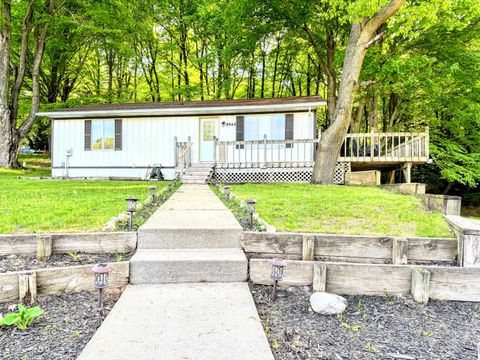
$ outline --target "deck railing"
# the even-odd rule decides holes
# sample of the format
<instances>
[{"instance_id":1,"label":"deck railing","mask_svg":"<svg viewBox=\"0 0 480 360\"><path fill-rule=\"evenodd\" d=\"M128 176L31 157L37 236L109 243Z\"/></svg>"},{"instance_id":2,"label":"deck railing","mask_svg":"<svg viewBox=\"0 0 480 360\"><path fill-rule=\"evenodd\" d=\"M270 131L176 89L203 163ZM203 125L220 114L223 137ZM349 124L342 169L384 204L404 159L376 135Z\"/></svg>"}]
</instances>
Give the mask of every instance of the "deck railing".
<instances>
[{"instance_id":1,"label":"deck railing","mask_svg":"<svg viewBox=\"0 0 480 360\"><path fill-rule=\"evenodd\" d=\"M429 131L427 127L424 132L420 132L370 133L355 133L347 134L341 149L339 161L352 162L418 162L427 161L429 157Z\"/></svg>"},{"instance_id":2,"label":"deck railing","mask_svg":"<svg viewBox=\"0 0 480 360\"><path fill-rule=\"evenodd\" d=\"M295 167L309 167L313 165L318 139L268 140L265 135L264 140L236 141L215 141L214 162L218 168ZM424 132L360 133L351 133L347 134L343 143L338 161L343 162L399 163L404 162L424 162L428 160L429 154L429 133L428 128Z\"/></svg>"},{"instance_id":3,"label":"deck railing","mask_svg":"<svg viewBox=\"0 0 480 360\"><path fill-rule=\"evenodd\" d=\"M308 167L313 165L314 155L315 150L318 139L268 140L265 135L264 140L234 141L216 141L215 162L217 167L222 168L231 168L284 167Z\"/></svg>"}]
</instances>

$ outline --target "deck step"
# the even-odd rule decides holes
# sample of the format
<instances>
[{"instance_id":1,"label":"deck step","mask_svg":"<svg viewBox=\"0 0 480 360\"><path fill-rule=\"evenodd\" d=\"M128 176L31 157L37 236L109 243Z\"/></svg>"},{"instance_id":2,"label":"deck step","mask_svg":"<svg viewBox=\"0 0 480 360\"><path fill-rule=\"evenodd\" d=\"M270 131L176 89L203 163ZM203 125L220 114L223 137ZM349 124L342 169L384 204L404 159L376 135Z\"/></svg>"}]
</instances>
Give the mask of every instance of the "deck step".
<instances>
[{"instance_id":1,"label":"deck step","mask_svg":"<svg viewBox=\"0 0 480 360\"><path fill-rule=\"evenodd\" d=\"M201 249L139 250L135 254L130 261L130 283L135 285L142 284L189 283L196 282L239 282L246 281L248 262L242 250L238 248L230 249Z\"/></svg>"}]
</instances>

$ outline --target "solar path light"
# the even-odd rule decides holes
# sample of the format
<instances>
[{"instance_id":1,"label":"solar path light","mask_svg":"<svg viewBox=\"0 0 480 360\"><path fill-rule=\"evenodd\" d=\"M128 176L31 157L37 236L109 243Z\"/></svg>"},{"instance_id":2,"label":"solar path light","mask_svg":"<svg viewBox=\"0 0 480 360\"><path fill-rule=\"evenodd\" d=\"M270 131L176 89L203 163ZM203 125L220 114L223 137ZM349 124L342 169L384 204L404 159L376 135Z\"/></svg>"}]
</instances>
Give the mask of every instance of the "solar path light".
<instances>
[{"instance_id":1,"label":"solar path light","mask_svg":"<svg viewBox=\"0 0 480 360\"><path fill-rule=\"evenodd\" d=\"M109 274L112 270L111 266L107 264L101 263L96 265L91 269L94 273L94 288L99 289L98 300L98 305L101 313L103 310L103 289L107 288L109 284L108 281Z\"/></svg>"},{"instance_id":2,"label":"solar path light","mask_svg":"<svg viewBox=\"0 0 480 360\"><path fill-rule=\"evenodd\" d=\"M133 228L133 213L137 211L137 206L138 198L134 197L129 197L125 199L127 202L127 213L128 211L130 215L129 222L129 229L132 230Z\"/></svg>"},{"instance_id":3,"label":"solar path light","mask_svg":"<svg viewBox=\"0 0 480 360\"><path fill-rule=\"evenodd\" d=\"M247 211L250 215L250 227L253 227L253 215L255 212L256 200L251 199L246 201L247 207Z\"/></svg>"},{"instance_id":4,"label":"solar path light","mask_svg":"<svg viewBox=\"0 0 480 360\"><path fill-rule=\"evenodd\" d=\"M155 198L157 191L157 186L153 185L152 185L150 186L149 187L149 192L152 198L152 204L155 204L156 201Z\"/></svg>"},{"instance_id":5,"label":"solar path light","mask_svg":"<svg viewBox=\"0 0 480 360\"><path fill-rule=\"evenodd\" d=\"M231 191L229 186L225 186L224 189L224 194L227 199L231 199L230 198Z\"/></svg>"},{"instance_id":6,"label":"solar path light","mask_svg":"<svg viewBox=\"0 0 480 360\"><path fill-rule=\"evenodd\" d=\"M271 262L272 268L270 277L273 281L272 300L275 301L277 297L277 289L278 281L281 281L283 278L283 272L285 265L286 267L286 263L284 260L280 259L273 259Z\"/></svg>"}]
</instances>

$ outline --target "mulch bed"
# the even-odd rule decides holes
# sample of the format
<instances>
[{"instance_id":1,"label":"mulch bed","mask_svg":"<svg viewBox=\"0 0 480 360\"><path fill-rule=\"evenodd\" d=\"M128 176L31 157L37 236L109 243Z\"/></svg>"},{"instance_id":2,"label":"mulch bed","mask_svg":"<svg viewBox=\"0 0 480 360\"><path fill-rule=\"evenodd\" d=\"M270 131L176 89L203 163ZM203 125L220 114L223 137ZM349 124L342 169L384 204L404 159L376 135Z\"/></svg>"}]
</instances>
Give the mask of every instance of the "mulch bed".
<instances>
[{"instance_id":1,"label":"mulch bed","mask_svg":"<svg viewBox=\"0 0 480 360\"><path fill-rule=\"evenodd\" d=\"M309 306L310 289L298 287L280 291L276 302L270 301L271 287L251 284L252 293L275 358L280 360L297 359L391 359L414 360L452 359L472 360L477 359L477 344L480 338L480 304L464 302L431 301L425 306L416 304L411 298L368 296L345 296L349 304L343 316L325 316L314 313Z\"/></svg>"},{"instance_id":2,"label":"mulch bed","mask_svg":"<svg viewBox=\"0 0 480 360\"><path fill-rule=\"evenodd\" d=\"M37 260L36 256L14 255L0 256L0 273L5 272L28 270L34 270L44 268L60 267L82 265L121 261L127 261L133 256L133 252L131 253L105 254L99 254L77 253L71 255L67 254L55 254L50 257L44 262Z\"/></svg>"},{"instance_id":3,"label":"mulch bed","mask_svg":"<svg viewBox=\"0 0 480 360\"><path fill-rule=\"evenodd\" d=\"M97 305L97 292L85 292L44 297L39 298L35 305L43 308L45 312L42 316L36 319L28 329L22 330L12 327L0 327L0 359L5 360L76 359L118 299L121 291L111 289L106 292L103 313L101 317ZM0 304L0 313L4 314L8 313L8 304Z\"/></svg>"}]
</instances>

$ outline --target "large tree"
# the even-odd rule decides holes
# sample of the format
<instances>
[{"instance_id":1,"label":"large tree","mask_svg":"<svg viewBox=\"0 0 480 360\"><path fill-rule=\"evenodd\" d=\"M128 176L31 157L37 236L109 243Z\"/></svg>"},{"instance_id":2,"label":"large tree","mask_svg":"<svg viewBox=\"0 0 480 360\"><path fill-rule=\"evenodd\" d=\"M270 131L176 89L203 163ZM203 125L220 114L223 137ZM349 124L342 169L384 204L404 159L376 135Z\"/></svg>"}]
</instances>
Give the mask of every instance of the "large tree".
<instances>
[{"instance_id":1,"label":"large tree","mask_svg":"<svg viewBox=\"0 0 480 360\"><path fill-rule=\"evenodd\" d=\"M40 102L40 68L42 60L49 22L47 17L53 13L54 5L54 0L47 0L43 2L32 0L27 3L21 2L15 2L15 6L19 9L26 5L21 27L17 59L13 59L12 38L14 22L12 18L12 0L2 0L2 16L0 20L0 144L0 167L14 168L19 167L17 156L20 144L33 125ZM23 121L19 121L19 105L21 96L24 89L27 66L31 74L31 103L29 113ZM30 44L33 40L33 50ZM30 53L32 60L28 60Z\"/></svg>"},{"instance_id":2,"label":"large tree","mask_svg":"<svg viewBox=\"0 0 480 360\"><path fill-rule=\"evenodd\" d=\"M330 119L331 123L327 130L323 133L317 149L315 163L313 171L312 182L319 183L330 184L334 182L334 174L337 161L344 138L347 133L351 120L352 109L363 63L367 49L376 43L383 36L382 32L376 33L382 25L400 9L405 0L391 0L390 2L379 9L376 13L371 16L361 16L352 24L343 64L342 74L338 90L338 97L335 104L335 110L330 112L334 116Z\"/></svg>"}]
</instances>

